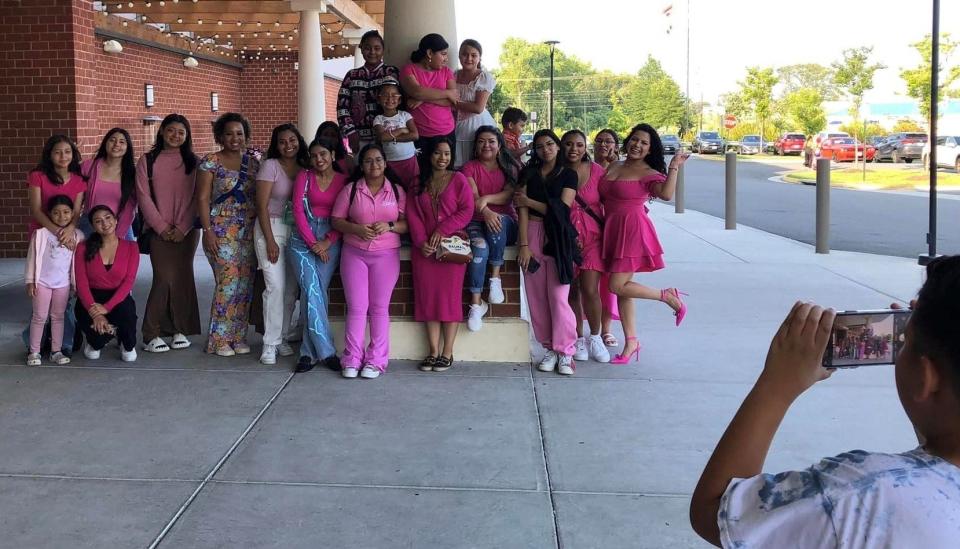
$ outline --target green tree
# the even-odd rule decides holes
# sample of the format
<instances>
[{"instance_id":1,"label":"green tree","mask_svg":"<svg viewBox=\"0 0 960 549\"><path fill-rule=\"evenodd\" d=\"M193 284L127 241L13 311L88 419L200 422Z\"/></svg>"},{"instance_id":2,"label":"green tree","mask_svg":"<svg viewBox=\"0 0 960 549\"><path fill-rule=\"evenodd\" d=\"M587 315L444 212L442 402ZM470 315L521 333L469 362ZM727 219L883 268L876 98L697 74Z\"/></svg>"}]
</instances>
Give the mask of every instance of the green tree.
<instances>
[{"instance_id":1,"label":"green tree","mask_svg":"<svg viewBox=\"0 0 960 549\"><path fill-rule=\"evenodd\" d=\"M922 62L916 67L911 69L902 69L900 75L906 84L907 95L917 100L919 104L919 109L924 118L929 120L931 112L931 102L932 42L932 36L928 34L920 41L910 45L917 50ZM950 89L953 83L960 79L960 65L950 67L949 62L951 55L960 43L951 40L949 34L945 33L941 35L939 47L939 57L938 98L943 98L960 96L960 91Z\"/></svg>"},{"instance_id":2,"label":"green tree","mask_svg":"<svg viewBox=\"0 0 960 549\"><path fill-rule=\"evenodd\" d=\"M786 95L782 101L787 119L792 123L793 127L803 131L807 135L812 135L822 130L826 125L826 113L822 106L823 98L819 90L814 88L801 88Z\"/></svg>"},{"instance_id":3,"label":"green tree","mask_svg":"<svg viewBox=\"0 0 960 549\"><path fill-rule=\"evenodd\" d=\"M927 132L924 128L916 122L912 120L906 119L901 119L896 122L892 129L892 133L909 132Z\"/></svg>"},{"instance_id":4,"label":"green tree","mask_svg":"<svg viewBox=\"0 0 960 549\"><path fill-rule=\"evenodd\" d=\"M843 51L843 60L831 64L834 71L834 83L850 97L851 101L850 114L855 119L859 116L864 94L873 88L873 78L877 70L887 68L882 63L870 63L870 57L873 47L862 47L860 48L847 49Z\"/></svg>"},{"instance_id":5,"label":"green tree","mask_svg":"<svg viewBox=\"0 0 960 549\"><path fill-rule=\"evenodd\" d=\"M637 77L633 79L615 95L615 105L620 108L626 117L635 123L646 122L656 128L678 127L682 125L686 111L686 102L677 83L663 69L660 63L650 55L646 62L637 73Z\"/></svg>"},{"instance_id":6,"label":"green tree","mask_svg":"<svg viewBox=\"0 0 960 549\"><path fill-rule=\"evenodd\" d=\"M783 86L783 97L803 89L814 89L819 91L824 101L832 101L839 98L837 87L833 80L835 72L829 67L813 63L782 66L777 70L777 74Z\"/></svg>"},{"instance_id":7,"label":"green tree","mask_svg":"<svg viewBox=\"0 0 960 549\"><path fill-rule=\"evenodd\" d=\"M748 67L746 79L737 83L741 86L738 94L742 99L743 105L747 107L753 114L762 134L766 131L766 122L772 113L774 105L773 94L773 88L779 81L772 68L762 68L756 67Z\"/></svg>"},{"instance_id":8,"label":"green tree","mask_svg":"<svg viewBox=\"0 0 960 549\"><path fill-rule=\"evenodd\" d=\"M865 127L862 122L855 126L853 123L841 125L839 129L852 135L859 135L865 140L873 137L886 135L888 132L884 127L877 123L867 123Z\"/></svg>"}]
</instances>

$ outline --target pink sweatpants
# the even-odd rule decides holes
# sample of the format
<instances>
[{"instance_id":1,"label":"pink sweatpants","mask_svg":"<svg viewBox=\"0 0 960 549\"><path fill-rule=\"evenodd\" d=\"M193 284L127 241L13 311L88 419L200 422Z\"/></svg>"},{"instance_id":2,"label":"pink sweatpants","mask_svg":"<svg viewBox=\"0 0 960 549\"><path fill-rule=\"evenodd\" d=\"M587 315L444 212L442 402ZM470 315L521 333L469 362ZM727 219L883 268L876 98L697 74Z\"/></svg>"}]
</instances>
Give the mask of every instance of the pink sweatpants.
<instances>
[{"instance_id":1,"label":"pink sweatpants","mask_svg":"<svg viewBox=\"0 0 960 549\"><path fill-rule=\"evenodd\" d=\"M570 285L560 284L554 259L542 253L544 238L542 221L532 219L528 224L527 239L532 256L542 265L534 274L525 273L524 278L525 290L535 337L546 349L550 349L560 354L571 355L575 352L576 332L576 319L568 300Z\"/></svg>"},{"instance_id":2,"label":"pink sweatpants","mask_svg":"<svg viewBox=\"0 0 960 549\"><path fill-rule=\"evenodd\" d=\"M30 353L39 353L45 325L49 314L51 326L51 352L61 351L64 329L64 315L70 295L70 286L52 289L36 283L36 295L33 300L33 311L30 328Z\"/></svg>"},{"instance_id":3,"label":"pink sweatpants","mask_svg":"<svg viewBox=\"0 0 960 549\"><path fill-rule=\"evenodd\" d=\"M359 368L365 365L372 365L382 372L386 370L389 357L389 306L392 293L399 277L400 266L399 249L368 251L346 244L341 250L340 271L347 307L345 323L345 347L341 362L342 367ZM363 347L366 321L369 317L370 327L370 342L365 351Z\"/></svg>"}]
</instances>

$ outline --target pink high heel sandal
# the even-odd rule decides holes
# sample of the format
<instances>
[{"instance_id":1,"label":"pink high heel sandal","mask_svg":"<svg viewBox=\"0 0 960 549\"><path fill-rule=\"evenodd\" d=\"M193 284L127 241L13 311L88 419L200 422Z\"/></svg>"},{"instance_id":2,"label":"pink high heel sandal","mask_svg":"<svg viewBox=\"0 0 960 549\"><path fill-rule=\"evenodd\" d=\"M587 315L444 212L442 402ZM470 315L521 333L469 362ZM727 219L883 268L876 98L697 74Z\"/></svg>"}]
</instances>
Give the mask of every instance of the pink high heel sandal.
<instances>
[{"instance_id":1,"label":"pink high heel sandal","mask_svg":"<svg viewBox=\"0 0 960 549\"><path fill-rule=\"evenodd\" d=\"M628 355L619 354L610 360L610 364L619 365L627 364L635 360L639 361L639 353L642 346L638 343L636 349ZM625 348L631 340L636 342L636 337L626 337Z\"/></svg>"},{"instance_id":2,"label":"pink high heel sandal","mask_svg":"<svg viewBox=\"0 0 960 549\"><path fill-rule=\"evenodd\" d=\"M668 294L674 296L680 303L680 307L674 312L676 319L676 326L679 327L685 316L687 311L687 308L681 297L690 295L681 291L676 288L669 288L667 289L661 289L660 301L667 303L666 297Z\"/></svg>"}]
</instances>

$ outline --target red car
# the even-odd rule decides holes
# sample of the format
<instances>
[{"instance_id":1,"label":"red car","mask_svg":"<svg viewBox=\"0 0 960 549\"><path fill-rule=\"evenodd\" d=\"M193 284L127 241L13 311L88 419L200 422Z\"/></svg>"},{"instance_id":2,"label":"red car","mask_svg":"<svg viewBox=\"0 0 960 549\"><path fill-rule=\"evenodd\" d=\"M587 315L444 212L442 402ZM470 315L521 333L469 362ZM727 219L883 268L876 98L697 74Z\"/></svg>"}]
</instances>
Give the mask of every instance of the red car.
<instances>
[{"instance_id":1,"label":"red car","mask_svg":"<svg viewBox=\"0 0 960 549\"><path fill-rule=\"evenodd\" d=\"M805 136L801 133L785 133L774 143L774 151L775 155L786 155L790 154L801 155L803 152L805 141Z\"/></svg>"},{"instance_id":2,"label":"red car","mask_svg":"<svg viewBox=\"0 0 960 549\"><path fill-rule=\"evenodd\" d=\"M848 137L837 137L826 139L822 142L816 152L817 157L830 159L836 162L854 161L856 153L856 159L863 159L865 154L867 162L873 162L877 150L872 146L858 143L854 138Z\"/></svg>"}]
</instances>

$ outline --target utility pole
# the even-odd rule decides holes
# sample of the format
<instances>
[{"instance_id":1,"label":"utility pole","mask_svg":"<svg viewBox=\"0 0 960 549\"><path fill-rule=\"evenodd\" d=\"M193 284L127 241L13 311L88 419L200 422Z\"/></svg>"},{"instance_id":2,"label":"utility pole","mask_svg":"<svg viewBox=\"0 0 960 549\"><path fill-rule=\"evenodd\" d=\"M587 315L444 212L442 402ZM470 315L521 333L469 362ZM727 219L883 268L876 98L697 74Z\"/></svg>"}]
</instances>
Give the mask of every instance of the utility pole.
<instances>
[{"instance_id":1,"label":"utility pole","mask_svg":"<svg viewBox=\"0 0 960 549\"><path fill-rule=\"evenodd\" d=\"M936 247L937 231L937 163L936 150L939 88L939 30L940 0L933 0L932 19L931 83L930 133L928 142L930 150L928 163L930 167L929 178L929 228L927 236L928 252L919 256L919 263L924 266L937 257Z\"/></svg>"},{"instance_id":2,"label":"utility pole","mask_svg":"<svg viewBox=\"0 0 960 549\"><path fill-rule=\"evenodd\" d=\"M560 42L556 40L546 40L544 43L550 46L550 78L549 101L549 125L550 129L554 129L554 66L555 46Z\"/></svg>"}]
</instances>

